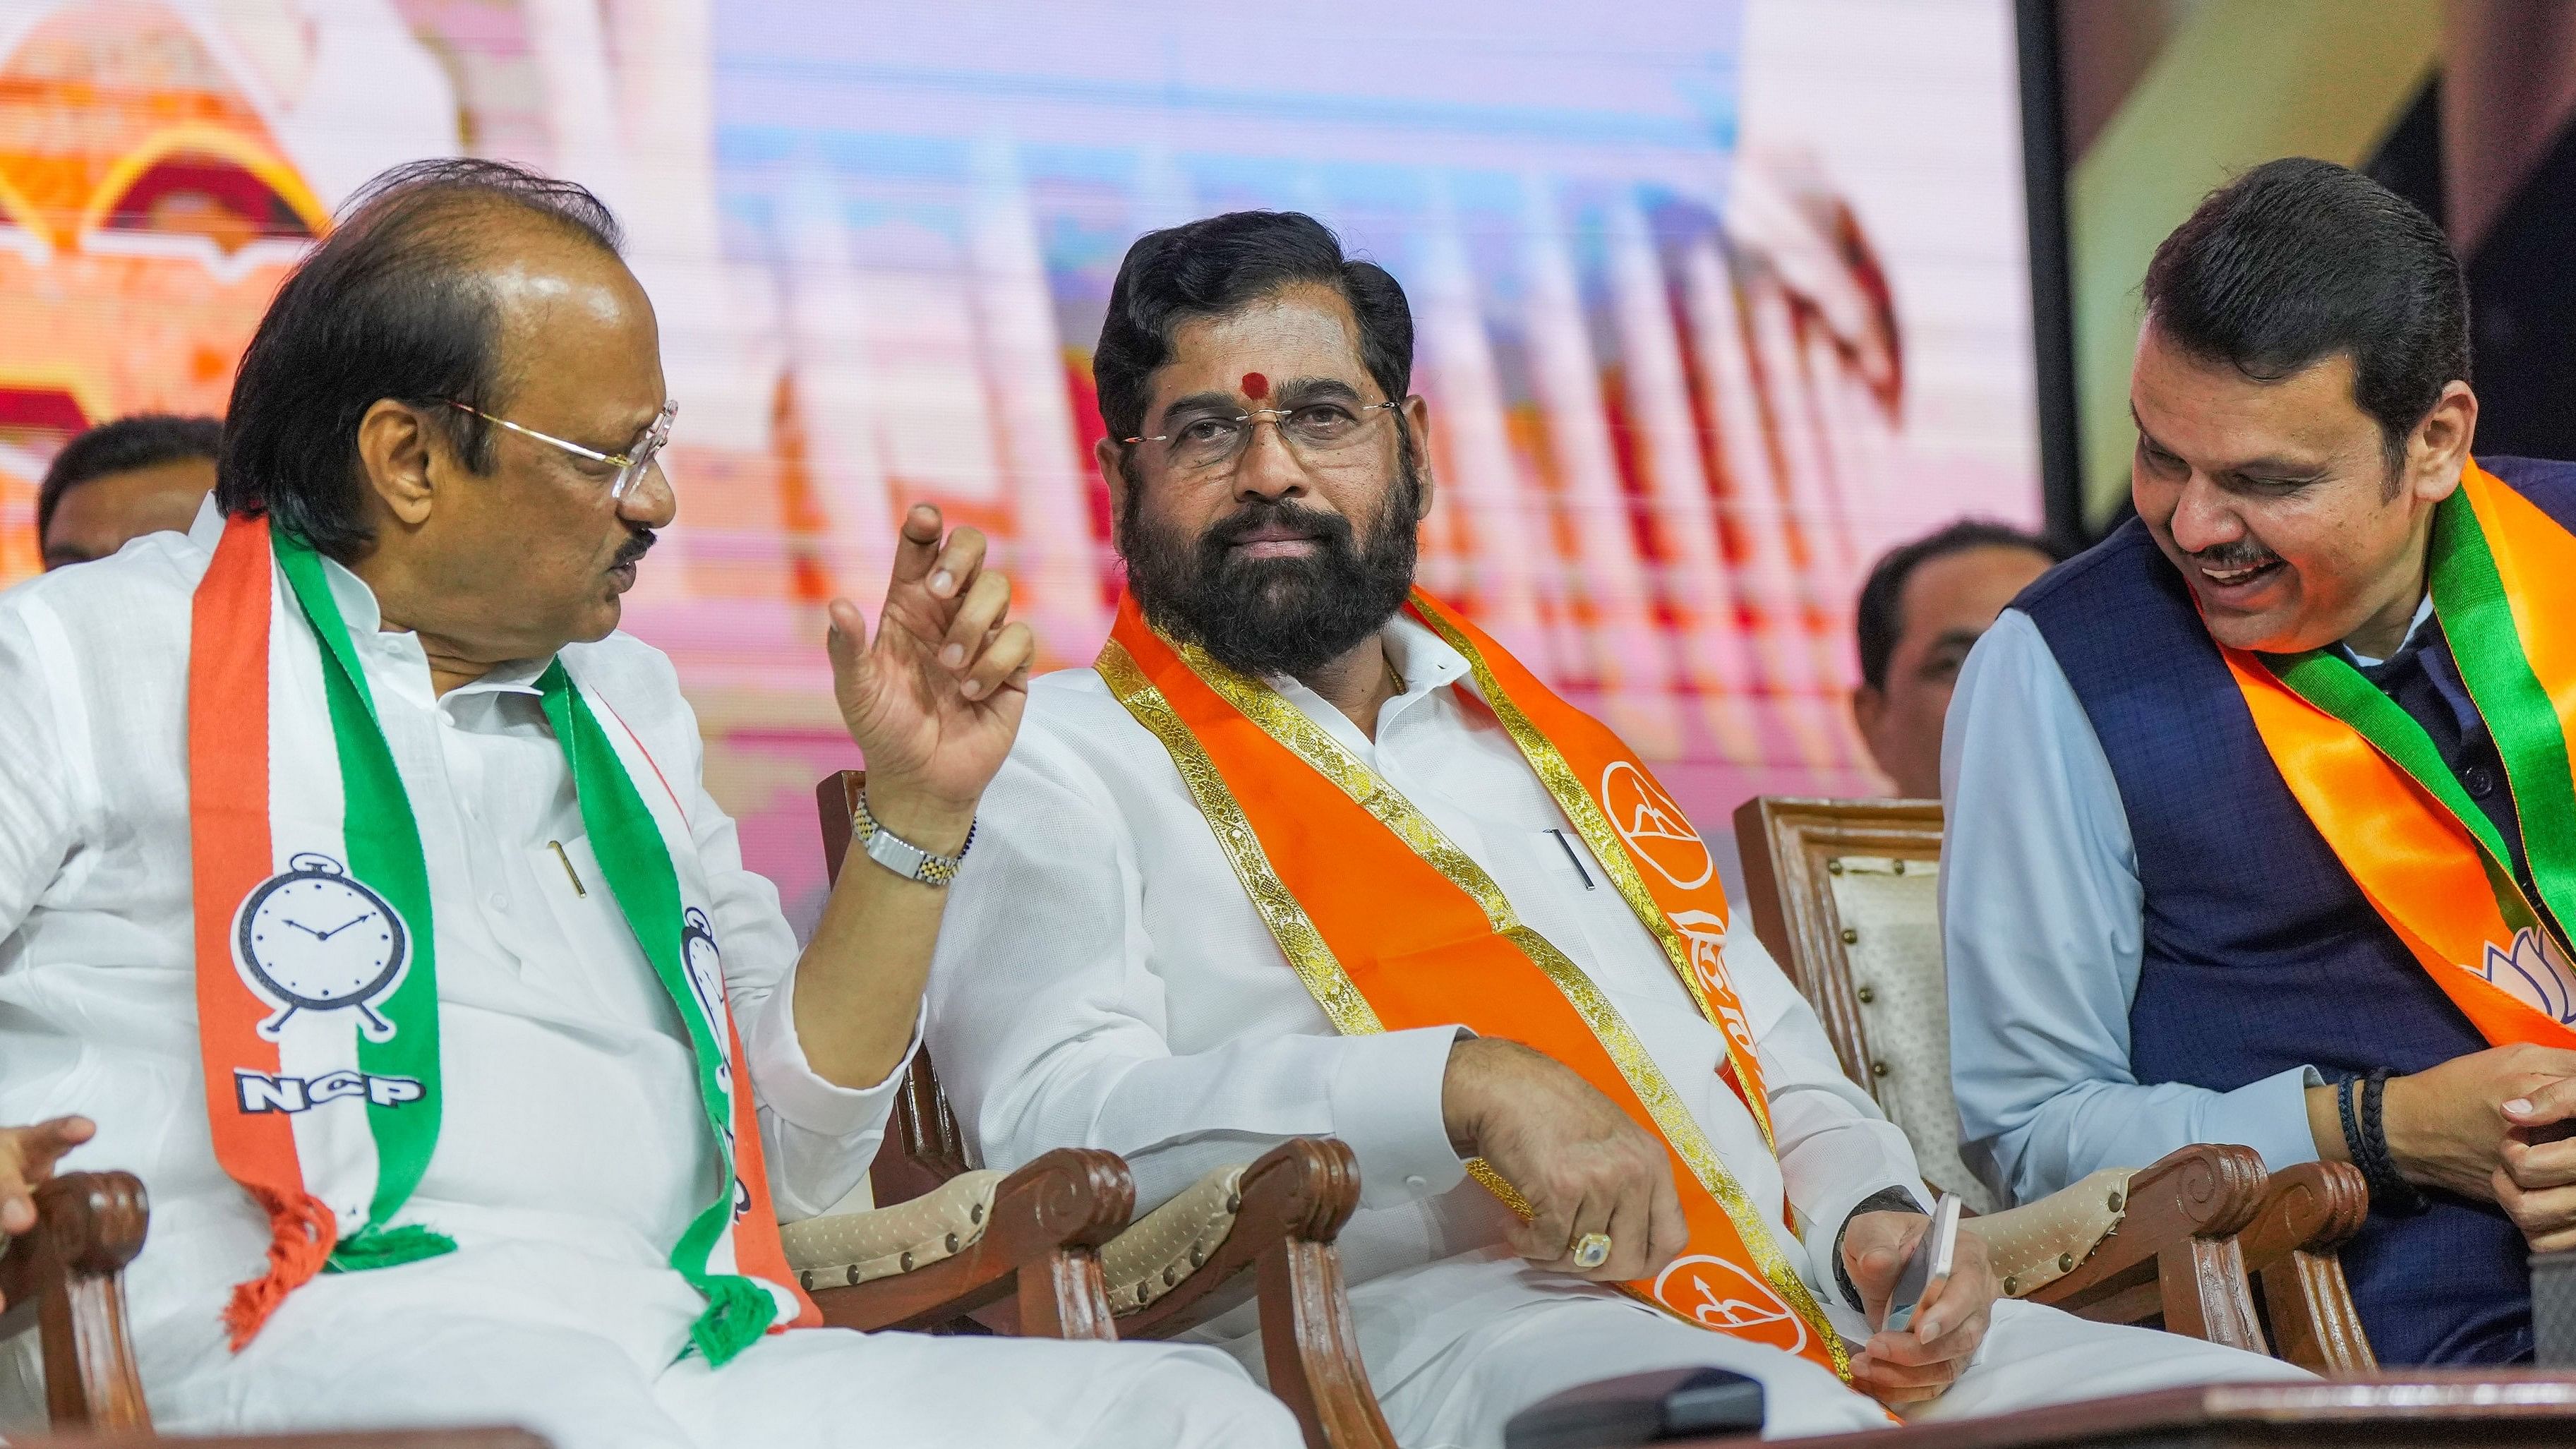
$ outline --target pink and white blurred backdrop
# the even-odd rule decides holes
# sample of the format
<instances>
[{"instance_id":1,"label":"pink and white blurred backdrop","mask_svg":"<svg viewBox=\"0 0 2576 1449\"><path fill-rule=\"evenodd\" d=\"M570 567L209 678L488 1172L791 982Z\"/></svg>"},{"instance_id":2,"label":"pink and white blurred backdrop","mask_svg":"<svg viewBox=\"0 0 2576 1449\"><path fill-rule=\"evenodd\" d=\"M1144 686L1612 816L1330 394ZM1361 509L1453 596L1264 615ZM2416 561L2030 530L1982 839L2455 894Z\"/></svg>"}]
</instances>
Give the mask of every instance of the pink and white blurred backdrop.
<instances>
[{"instance_id":1,"label":"pink and white blurred backdrop","mask_svg":"<svg viewBox=\"0 0 2576 1449\"><path fill-rule=\"evenodd\" d=\"M710 786L743 823L747 856L807 915L821 889L811 785L854 757L832 714L820 644L822 600L879 593L898 508L923 497L994 534L1053 667L1089 661L1115 598L1105 495L1092 475L1089 349L1119 256L1141 230L1236 206L1305 209L1397 275L1413 298L1442 499L1426 538L1424 576L1637 743L1714 840L1749 793L1878 789L1849 721L1851 599L1881 548L1963 513L2035 525L2040 512L2009 0L1672 0L1604 6L1329 1L1235 14L1135 0L928 6L841 0L0 0L0 585L33 572L32 489L50 452L80 423L146 409L220 412L237 355L277 279L353 189L382 165L433 153L501 155L586 182L618 208L662 317L667 371L682 409L670 463L683 513L630 605L629 627L672 653L706 732Z\"/></svg>"}]
</instances>

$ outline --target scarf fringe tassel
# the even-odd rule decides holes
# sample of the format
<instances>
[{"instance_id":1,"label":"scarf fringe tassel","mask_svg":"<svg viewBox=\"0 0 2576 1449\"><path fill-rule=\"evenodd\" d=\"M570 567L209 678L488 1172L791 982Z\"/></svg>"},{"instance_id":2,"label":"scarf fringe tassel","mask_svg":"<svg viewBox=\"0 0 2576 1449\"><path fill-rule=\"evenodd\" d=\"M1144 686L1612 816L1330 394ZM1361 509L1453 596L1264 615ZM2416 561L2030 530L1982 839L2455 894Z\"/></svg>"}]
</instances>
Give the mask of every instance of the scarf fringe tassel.
<instances>
[{"instance_id":1,"label":"scarf fringe tassel","mask_svg":"<svg viewBox=\"0 0 2576 1449\"><path fill-rule=\"evenodd\" d=\"M268 1270L263 1276L237 1285L223 1315L233 1352L239 1352L253 1340L271 1313L289 1294L316 1275L325 1265L337 1240L336 1217L328 1206L310 1194L300 1192L290 1196L268 1189L252 1189L270 1216L274 1235L267 1254Z\"/></svg>"}]
</instances>

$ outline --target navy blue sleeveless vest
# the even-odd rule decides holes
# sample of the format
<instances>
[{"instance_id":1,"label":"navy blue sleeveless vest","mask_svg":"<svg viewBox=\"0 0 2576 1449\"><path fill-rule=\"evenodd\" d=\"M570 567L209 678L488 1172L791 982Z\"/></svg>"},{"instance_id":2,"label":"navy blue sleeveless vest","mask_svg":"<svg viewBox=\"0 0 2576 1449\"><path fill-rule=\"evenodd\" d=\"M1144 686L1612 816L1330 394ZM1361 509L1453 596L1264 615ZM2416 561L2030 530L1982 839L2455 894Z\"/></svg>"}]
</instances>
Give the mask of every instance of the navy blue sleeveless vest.
<instances>
[{"instance_id":1,"label":"navy blue sleeveless vest","mask_svg":"<svg viewBox=\"0 0 2576 1449\"><path fill-rule=\"evenodd\" d=\"M2136 1079L2228 1090L2307 1064L2332 1082L2382 1067L2409 1073L2488 1046L2367 902L2284 783L2180 576L2134 518L2093 549L2044 576L2015 602L2036 622L2102 743L2122 797L2144 893L2144 959L2130 1018ZM2435 1192L2430 1210L2409 1218L2376 1212L2341 1257L2379 1359L2388 1365L2509 1363L2533 1355L2527 1244L2498 1208ZM2432 733L2447 762L2520 847L2494 747L2479 721L2446 719L2425 677L2446 678L2466 711L2446 645L2437 635L2374 677ZM2576 464L2495 458L2482 464L2570 530L2576 530Z\"/></svg>"}]
</instances>

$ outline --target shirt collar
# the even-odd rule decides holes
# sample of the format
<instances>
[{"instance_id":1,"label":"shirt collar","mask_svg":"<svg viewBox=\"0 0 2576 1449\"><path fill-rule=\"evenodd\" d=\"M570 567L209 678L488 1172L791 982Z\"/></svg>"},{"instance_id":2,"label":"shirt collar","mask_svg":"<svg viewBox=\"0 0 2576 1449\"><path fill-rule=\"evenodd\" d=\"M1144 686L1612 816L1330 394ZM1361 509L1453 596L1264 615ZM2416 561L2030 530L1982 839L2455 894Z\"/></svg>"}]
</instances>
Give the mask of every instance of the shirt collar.
<instances>
[{"instance_id":1,"label":"shirt collar","mask_svg":"<svg viewBox=\"0 0 2576 1449\"><path fill-rule=\"evenodd\" d=\"M2362 654L2345 643L2340 645L2351 663L2363 670L2375 669L2396 658L2421 632L2426 622L2434 616L2435 610L2431 590L2427 588L2397 649L2385 659L2373 658Z\"/></svg>"},{"instance_id":2,"label":"shirt collar","mask_svg":"<svg viewBox=\"0 0 2576 1449\"><path fill-rule=\"evenodd\" d=\"M1470 663L1437 633L1414 618L1409 611L1400 610L1381 630L1379 637L1404 687L1381 706L1377 721L1380 732L1393 719L1417 703L1471 675ZM1294 677L1282 674L1267 677L1266 682L1348 745L1357 744L1364 759L1373 754L1368 741L1339 710Z\"/></svg>"}]
</instances>

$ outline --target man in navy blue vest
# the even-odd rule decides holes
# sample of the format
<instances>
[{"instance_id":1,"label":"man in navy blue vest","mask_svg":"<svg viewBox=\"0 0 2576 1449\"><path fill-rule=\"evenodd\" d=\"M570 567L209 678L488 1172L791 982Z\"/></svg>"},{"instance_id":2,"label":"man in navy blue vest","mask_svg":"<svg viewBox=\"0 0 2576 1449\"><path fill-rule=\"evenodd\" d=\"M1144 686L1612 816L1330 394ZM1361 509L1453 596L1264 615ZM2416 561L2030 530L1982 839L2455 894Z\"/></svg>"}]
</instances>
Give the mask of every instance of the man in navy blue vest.
<instances>
[{"instance_id":1,"label":"man in navy blue vest","mask_svg":"<svg viewBox=\"0 0 2576 1449\"><path fill-rule=\"evenodd\" d=\"M2501 1363L2532 1355L2527 1252L2576 1243L2576 1141L2552 1141L2576 1052L2488 1042L2371 905L2285 781L2218 646L2277 655L2333 649L2415 720L2506 843L2528 893L2529 870L2499 748L2464 686L2427 588L2431 521L2468 466L2476 418L2461 270L2438 227L2407 203L2356 173L2321 161L2282 160L2254 169L2212 196L2154 254L2132 378L2134 520L2025 591L1969 657L1946 728L1944 913L1956 1084L1967 1158L2016 1199L2031 1200L2105 1166L2142 1165L2195 1140L2250 1144L2275 1168L2318 1158L2357 1162L2373 1180L2373 1215L2342 1258L2374 1347L2385 1364ZM2576 466L2487 457L2478 461L2561 526L2576 524Z\"/></svg>"}]
</instances>

